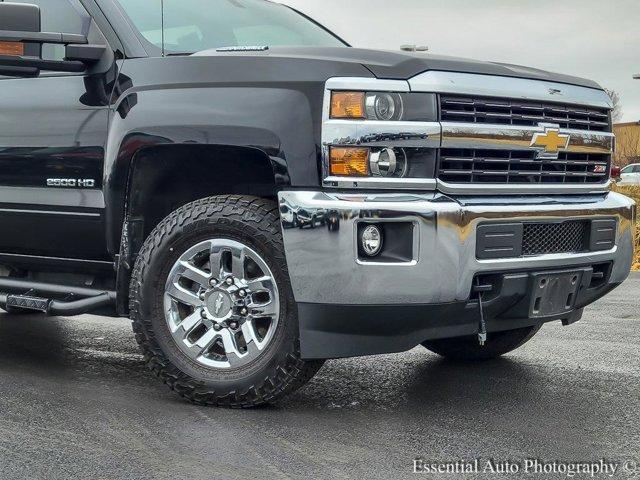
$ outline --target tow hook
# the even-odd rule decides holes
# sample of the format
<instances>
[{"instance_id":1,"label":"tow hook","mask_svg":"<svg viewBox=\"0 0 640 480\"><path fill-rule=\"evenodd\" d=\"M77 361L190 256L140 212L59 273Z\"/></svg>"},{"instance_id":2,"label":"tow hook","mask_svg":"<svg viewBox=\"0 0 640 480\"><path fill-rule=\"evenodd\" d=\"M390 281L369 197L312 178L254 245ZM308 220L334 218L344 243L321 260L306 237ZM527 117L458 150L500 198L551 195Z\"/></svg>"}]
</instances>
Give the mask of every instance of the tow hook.
<instances>
[{"instance_id":1,"label":"tow hook","mask_svg":"<svg viewBox=\"0 0 640 480\"><path fill-rule=\"evenodd\" d=\"M484 346L487 340L487 336L486 323L484 317L482 299L482 293L490 291L494 288L491 284L480 284L480 279L476 277L476 285L473 286L472 291L475 293L477 293L479 314L478 337L478 341L480 346Z\"/></svg>"}]
</instances>

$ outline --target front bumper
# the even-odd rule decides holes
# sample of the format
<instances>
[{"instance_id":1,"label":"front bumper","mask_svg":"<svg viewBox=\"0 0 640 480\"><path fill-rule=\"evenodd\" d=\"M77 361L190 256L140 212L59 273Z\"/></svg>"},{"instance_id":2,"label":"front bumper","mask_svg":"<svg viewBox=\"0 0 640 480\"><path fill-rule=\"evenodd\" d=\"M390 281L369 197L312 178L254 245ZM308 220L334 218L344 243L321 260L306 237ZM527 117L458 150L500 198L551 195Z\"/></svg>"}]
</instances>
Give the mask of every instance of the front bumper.
<instances>
[{"instance_id":1,"label":"front bumper","mask_svg":"<svg viewBox=\"0 0 640 480\"><path fill-rule=\"evenodd\" d=\"M400 351L410 348L427 339L472 334L477 327L477 315L472 296L472 285L477 275L490 274L503 275L572 267L587 267L607 265L606 276L595 291L581 297L573 310L562 317L536 318L520 317L506 304L504 294L499 294L494 300L505 308L490 310L489 331L512 328L560 318L573 322L584 307L619 284L629 275L633 252L634 202L618 193L591 195L513 197L451 197L436 192L422 194L344 193L300 191L284 191L279 194L280 203L293 211L303 210L329 220L312 229L292 228L292 223L282 222L286 255L294 296L299 306L302 354L307 358L325 358ZM605 251L577 253L556 253L516 258L476 259L476 228L483 222L552 221L569 220L616 219L615 246ZM370 222L399 222L412 225L412 252L407 259L396 262L363 261L358 255L357 233L359 224ZM520 295L527 295L528 283L520 283ZM511 306L515 305L512 291Z\"/></svg>"}]
</instances>

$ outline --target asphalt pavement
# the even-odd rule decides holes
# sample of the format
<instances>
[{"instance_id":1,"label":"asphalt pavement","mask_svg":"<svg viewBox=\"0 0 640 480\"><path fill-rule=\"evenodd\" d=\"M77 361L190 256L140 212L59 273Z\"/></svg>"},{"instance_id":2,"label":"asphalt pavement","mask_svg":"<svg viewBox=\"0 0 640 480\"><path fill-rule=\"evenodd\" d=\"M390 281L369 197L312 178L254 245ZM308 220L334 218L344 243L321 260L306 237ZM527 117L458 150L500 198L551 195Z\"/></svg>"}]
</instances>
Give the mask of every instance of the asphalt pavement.
<instances>
[{"instance_id":1,"label":"asphalt pavement","mask_svg":"<svg viewBox=\"0 0 640 480\"><path fill-rule=\"evenodd\" d=\"M569 327L549 323L529 344L499 360L469 365L448 362L420 347L405 353L328 362L309 385L275 406L243 411L197 407L183 402L145 369L127 320L85 316L70 319L0 314L0 479L110 478L236 479L253 478L412 478L414 459L437 462L475 459L520 462L528 458L564 462L608 460L621 462L640 458L640 274L633 274L621 287L587 309L583 320ZM451 478L487 477L483 474L450 475ZM628 478L630 474L619 469L614 478Z\"/></svg>"}]
</instances>

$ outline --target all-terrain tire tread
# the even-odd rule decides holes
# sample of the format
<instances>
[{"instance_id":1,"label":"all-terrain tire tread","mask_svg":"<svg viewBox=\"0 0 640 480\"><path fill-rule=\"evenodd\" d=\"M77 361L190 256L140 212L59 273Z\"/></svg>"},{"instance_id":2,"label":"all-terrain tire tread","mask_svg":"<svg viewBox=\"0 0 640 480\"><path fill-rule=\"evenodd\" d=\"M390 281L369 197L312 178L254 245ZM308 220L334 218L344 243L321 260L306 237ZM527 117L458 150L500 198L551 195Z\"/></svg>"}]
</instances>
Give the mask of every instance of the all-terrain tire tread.
<instances>
[{"instance_id":1,"label":"all-terrain tire tread","mask_svg":"<svg viewBox=\"0 0 640 480\"><path fill-rule=\"evenodd\" d=\"M262 198L237 195L225 195L205 198L180 207L159 223L146 240L136 259L130 286L130 314L135 338L143 353L145 363L151 371L180 396L195 404L210 406L223 406L235 408L246 408L272 402L302 386L315 375L322 365L323 361L305 361L301 359L299 341L296 341L293 351L286 356L286 361L264 377L262 381L241 391L235 391L222 395L206 387L204 383L185 374L173 365L155 341L151 321L142 314L141 286L145 278L145 271L165 238L189 222L215 215L222 221L226 218L242 219L243 223L251 223L258 234L275 239L282 245L282 237L279 224L279 212L275 202ZM272 253L286 265L283 248Z\"/></svg>"}]
</instances>

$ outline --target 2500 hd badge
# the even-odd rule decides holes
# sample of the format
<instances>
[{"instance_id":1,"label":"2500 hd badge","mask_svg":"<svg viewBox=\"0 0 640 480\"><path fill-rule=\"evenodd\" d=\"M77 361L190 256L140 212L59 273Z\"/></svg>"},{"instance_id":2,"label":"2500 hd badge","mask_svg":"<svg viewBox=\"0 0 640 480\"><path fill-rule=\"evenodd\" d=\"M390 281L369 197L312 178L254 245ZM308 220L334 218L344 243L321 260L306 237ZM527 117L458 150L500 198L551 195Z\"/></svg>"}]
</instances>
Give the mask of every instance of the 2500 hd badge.
<instances>
[{"instance_id":1,"label":"2500 hd badge","mask_svg":"<svg viewBox=\"0 0 640 480\"><path fill-rule=\"evenodd\" d=\"M63 187L72 188L76 187L85 188L91 188L95 187L95 180L93 179L52 178L48 178L46 183L48 187Z\"/></svg>"}]
</instances>

